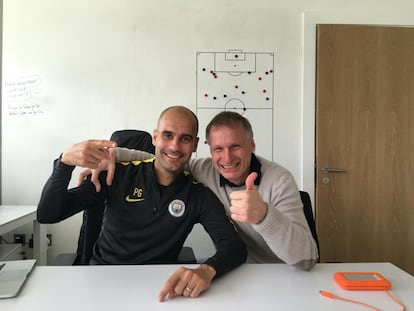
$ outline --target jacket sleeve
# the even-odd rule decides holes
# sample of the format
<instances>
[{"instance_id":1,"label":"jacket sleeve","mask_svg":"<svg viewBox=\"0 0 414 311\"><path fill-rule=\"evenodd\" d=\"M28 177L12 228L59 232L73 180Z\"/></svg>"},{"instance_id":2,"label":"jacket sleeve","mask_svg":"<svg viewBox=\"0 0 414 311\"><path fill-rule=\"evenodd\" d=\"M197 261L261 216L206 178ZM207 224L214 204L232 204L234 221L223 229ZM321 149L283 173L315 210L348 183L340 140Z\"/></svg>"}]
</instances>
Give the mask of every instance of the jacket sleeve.
<instances>
[{"instance_id":1,"label":"jacket sleeve","mask_svg":"<svg viewBox=\"0 0 414 311\"><path fill-rule=\"evenodd\" d=\"M271 195L265 200L268 205L268 213L262 222L253 226L257 232L259 232L270 248L281 260L298 268L304 270L309 270L314 266L318 259L318 252L316 243L312 236L303 211L303 205L300 198L299 191L293 178L289 172L285 171L276 178L273 183L269 183L269 187L265 192Z\"/></svg>"},{"instance_id":2,"label":"jacket sleeve","mask_svg":"<svg viewBox=\"0 0 414 311\"><path fill-rule=\"evenodd\" d=\"M150 153L144 151L132 149L117 147L116 150L116 161L119 162L128 162L136 160L143 160L148 159L154 157L154 155Z\"/></svg>"},{"instance_id":3,"label":"jacket sleeve","mask_svg":"<svg viewBox=\"0 0 414 311\"><path fill-rule=\"evenodd\" d=\"M214 194L207 188L205 188L205 195L198 197L202 200L198 203L202 205L202 214L200 222L213 241L216 248L216 253L211 257L207 259L205 263L216 269L216 278L244 263L247 257L247 251L234 226L231 222L226 214L223 206Z\"/></svg>"},{"instance_id":4,"label":"jacket sleeve","mask_svg":"<svg viewBox=\"0 0 414 311\"><path fill-rule=\"evenodd\" d=\"M97 206L97 203L103 203L103 196L102 192L98 193L94 190L93 185L89 180L86 181L79 187L74 188L67 190L74 167L62 163L59 158L54 161L53 171L46 183L42 191L37 210L37 220L41 223L57 223L79 212L92 206Z\"/></svg>"}]
</instances>

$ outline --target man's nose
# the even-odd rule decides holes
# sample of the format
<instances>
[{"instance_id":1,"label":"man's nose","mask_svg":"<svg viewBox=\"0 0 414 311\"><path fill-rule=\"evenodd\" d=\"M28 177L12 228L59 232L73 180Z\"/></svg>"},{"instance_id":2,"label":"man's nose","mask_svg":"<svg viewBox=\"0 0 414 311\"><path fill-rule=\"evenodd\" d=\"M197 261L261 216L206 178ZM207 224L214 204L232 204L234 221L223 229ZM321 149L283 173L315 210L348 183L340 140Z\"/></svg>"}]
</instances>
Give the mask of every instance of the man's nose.
<instances>
[{"instance_id":1,"label":"man's nose","mask_svg":"<svg viewBox=\"0 0 414 311\"><path fill-rule=\"evenodd\" d=\"M225 148L223 152L223 158L226 163L230 163L232 160L232 156L233 158L231 150L229 148Z\"/></svg>"},{"instance_id":2,"label":"man's nose","mask_svg":"<svg viewBox=\"0 0 414 311\"><path fill-rule=\"evenodd\" d=\"M180 141L178 137L171 139L170 142L170 148L173 148L174 150L178 149L180 145Z\"/></svg>"}]
</instances>

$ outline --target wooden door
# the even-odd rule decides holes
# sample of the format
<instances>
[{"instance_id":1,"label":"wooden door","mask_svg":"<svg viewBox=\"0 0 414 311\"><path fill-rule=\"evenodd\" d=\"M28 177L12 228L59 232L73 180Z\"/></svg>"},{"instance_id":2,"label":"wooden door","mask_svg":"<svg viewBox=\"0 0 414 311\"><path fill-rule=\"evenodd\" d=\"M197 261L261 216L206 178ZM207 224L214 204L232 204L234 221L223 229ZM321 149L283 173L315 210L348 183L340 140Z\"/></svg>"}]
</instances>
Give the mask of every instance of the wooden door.
<instances>
[{"instance_id":1,"label":"wooden door","mask_svg":"<svg viewBox=\"0 0 414 311\"><path fill-rule=\"evenodd\" d=\"M414 28L347 25L319 25L317 30L316 119L316 219L321 251L321 262L369 262L384 261L393 263L414 275ZM342 169L346 172L327 172L322 168Z\"/></svg>"}]
</instances>

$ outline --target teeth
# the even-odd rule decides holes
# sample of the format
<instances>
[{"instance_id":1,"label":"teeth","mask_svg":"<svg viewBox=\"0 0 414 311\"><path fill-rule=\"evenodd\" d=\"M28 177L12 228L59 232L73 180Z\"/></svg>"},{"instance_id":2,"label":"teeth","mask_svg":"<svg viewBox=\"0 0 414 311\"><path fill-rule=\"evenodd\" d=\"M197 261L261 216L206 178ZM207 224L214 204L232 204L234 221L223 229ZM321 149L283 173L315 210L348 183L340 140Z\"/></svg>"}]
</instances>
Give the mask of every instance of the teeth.
<instances>
[{"instance_id":1,"label":"teeth","mask_svg":"<svg viewBox=\"0 0 414 311\"><path fill-rule=\"evenodd\" d=\"M221 166L225 169L231 169L235 167L234 165L223 165Z\"/></svg>"},{"instance_id":2,"label":"teeth","mask_svg":"<svg viewBox=\"0 0 414 311\"><path fill-rule=\"evenodd\" d=\"M173 154L169 154L167 153L166 155L171 158L177 159L181 156Z\"/></svg>"}]
</instances>

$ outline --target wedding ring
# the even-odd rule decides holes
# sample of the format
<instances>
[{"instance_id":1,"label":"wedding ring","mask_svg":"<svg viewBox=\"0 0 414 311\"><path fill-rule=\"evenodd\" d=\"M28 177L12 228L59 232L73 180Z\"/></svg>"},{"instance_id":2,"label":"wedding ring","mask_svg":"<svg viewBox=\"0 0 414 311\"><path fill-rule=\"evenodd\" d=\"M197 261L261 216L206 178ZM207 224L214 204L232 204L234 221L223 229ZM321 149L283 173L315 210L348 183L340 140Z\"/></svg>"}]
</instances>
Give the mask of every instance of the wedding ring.
<instances>
[{"instance_id":1,"label":"wedding ring","mask_svg":"<svg viewBox=\"0 0 414 311\"><path fill-rule=\"evenodd\" d=\"M189 287L187 287L184 289L190 292L192 292L194 290L189 288Z\"/></svg>"}]
</instances>

